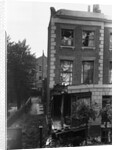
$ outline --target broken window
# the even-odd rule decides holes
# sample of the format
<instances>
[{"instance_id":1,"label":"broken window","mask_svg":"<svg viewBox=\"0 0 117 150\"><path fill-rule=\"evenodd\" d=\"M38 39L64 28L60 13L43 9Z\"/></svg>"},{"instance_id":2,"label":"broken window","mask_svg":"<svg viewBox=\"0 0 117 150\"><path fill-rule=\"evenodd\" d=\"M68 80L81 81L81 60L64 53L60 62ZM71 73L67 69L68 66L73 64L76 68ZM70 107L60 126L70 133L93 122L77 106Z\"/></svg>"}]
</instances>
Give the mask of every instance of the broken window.
<instances>
[{"instance_id":1,"label":"broken window","mask_svg":"<svg viewBox=\"0 0 117 150\"><path fill-rule=\"evenodd\" d=\"M110 41L109 44L110 42L109 49L112 50L112 31L110 34Z\"/></svg>"},{"instance_id":2,"label":"broken window","mask_svg":"<svg viewBox=\"0 0 117 150\"><path fill-rule=\"evenodd\" d=\"M82 33L82 45L85 47L94 47L95 46L94 35L95 35L94 31L85 31L85 29Z\"/></svg>"},{"instance_id":3,"label":"broken window","mask_svg":"<svg viewBox=\"0 0 117 150\"><path fill-rule=\"evenodd\" d=\"M84 122L81 122L81 120L79 120L79 117L78 112L80 108L80 107L82 104L83 103L90 107L91 102L91 98L90 93L82 93L81 96L73 96L72 99L72 125L74 126L78 126Z\"/></svg>"},{"instance_id":4,"label":"broken window","mask_svg":"<svg viewBox=\"0 0 117 150\"><path fill-rule=\"evenodd\" d=\"M82 61L82 66L81 79L81 83L88 84L92 84L93 83L93 79L94 67L94 62L92 61L84 61L83 63Z\"/></svg>"},{"instance_id":5,"label":"broken window","mask_svg":"<svg viewBox=\"0 0 117 150\"><path fill-rule=\"evenodd\" d=\"M109 83L112 83L112 62L110 62L109 65Z\"/></svg>"},{"instance_id":6,"label":"broken window","mask_svg":"<svg viewBox=\"0 0 117 150\"><path fill-rule=\"evenodd\" d=\"M64 46L73 46L73 30L71 29L62 29L61 32L61 45Z\"/></svg>"},{"instance_id":7,"label":"broken window","mask_svg":"<svg viewBox=\"0 0 117 150\"><path fill-rule=\"evenodd\" d=\"M72 83L72 74L73 62L71 61L66 61L62 60L60 66L61 67L60 72L60 80L62 85L71 85Z\"/></svg>"}]
</instances>

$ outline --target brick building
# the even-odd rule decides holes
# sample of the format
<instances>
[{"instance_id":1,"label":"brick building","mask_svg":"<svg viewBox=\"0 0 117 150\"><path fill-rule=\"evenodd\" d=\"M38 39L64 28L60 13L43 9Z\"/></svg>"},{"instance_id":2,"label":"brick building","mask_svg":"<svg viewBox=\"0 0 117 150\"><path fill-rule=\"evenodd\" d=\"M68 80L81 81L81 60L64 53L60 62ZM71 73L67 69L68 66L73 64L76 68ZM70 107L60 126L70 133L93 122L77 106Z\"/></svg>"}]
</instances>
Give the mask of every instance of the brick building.
<instances>
[{"instance_id":1,"label":"brick building","mask_svg":"<svg viewBox=\"0 0 117 150\"><path fill-rule=\"evenodd\" d=\"M35 84L36 88L38 88L39 91L43 90L42 89L42 82L46 77L47 79L47 58L44 54L43 52L43 55L41 57L37 58L36 63L36 84L35 82L36 86Z\"/></svg>"},{"instance_id":2,"label":"brick building","mask_svg":"<svg viewBox=\"0 0 117 150\"><path fill-rule=\"evenodd\" d=\"M73 11L69 10L61 9L57 11L53 8L51 8L51 16L49 25L48 30L48 71L47 75L48 91L48 119L49 123L52 119L52 128L55 129L61 128L61 114L65 124L65 120L68 116L72 119L72 115L74 111L73 104L79 105L80 101L83 101L89 105L94 104L96 110L99 111L106 103L111 103L112 99L112 20L108 17L103 14L99 11L88 12L80 11ZM94 121L90 122L91 126L100 126L101 122L101 118L98 118Z\"/></svg>"}]
</instances>

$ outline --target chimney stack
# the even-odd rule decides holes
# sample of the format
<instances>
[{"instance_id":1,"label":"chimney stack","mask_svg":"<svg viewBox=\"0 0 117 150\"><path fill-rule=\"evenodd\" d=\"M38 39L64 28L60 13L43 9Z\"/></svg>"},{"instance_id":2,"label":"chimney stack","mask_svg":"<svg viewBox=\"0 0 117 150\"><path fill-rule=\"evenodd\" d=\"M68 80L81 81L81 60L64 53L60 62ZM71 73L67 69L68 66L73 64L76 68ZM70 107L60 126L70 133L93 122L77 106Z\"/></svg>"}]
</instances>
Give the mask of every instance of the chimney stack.
<instances>
[{"instance_id":1,"label":"chimney stack","mask_svg":"<svg viewBox=\"0 0 117 150\"><path fill-rule=\"evenodd\" d=\"M99 4L94 4L93 7L93 12L96 13L101 13L101 11L99 7Z\"/></svg>"},{"instance_id":2,"label":"chimney stack","mask_svg":"<svg viewBox=\"0 0 117 150\"><path fill-rule=\"evenodd\" d=\"M88 12L92 11L91 10L90 8L91 8L89 4L88 7Z\"/></svg>"}]
</instances>

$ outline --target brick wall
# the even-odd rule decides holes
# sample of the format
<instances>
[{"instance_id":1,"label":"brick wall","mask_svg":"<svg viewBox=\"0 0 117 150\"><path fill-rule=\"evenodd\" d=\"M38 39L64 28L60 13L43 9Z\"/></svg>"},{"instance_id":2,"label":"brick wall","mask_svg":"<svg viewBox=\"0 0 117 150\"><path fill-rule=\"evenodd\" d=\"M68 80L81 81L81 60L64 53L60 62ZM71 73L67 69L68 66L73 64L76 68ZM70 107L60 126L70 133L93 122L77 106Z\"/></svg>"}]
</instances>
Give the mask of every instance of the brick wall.
<instances>
[{"instance_id":1,"label":"brick wall","mask_svg":"<svg viewBox=\"0 0 117 150\"><path fill-rule=\"evenodd\" d=\"M102 37L103 37L102 33L99 33L104 31L100 28L102 27L94 26L90 26L90 27L95 29L95 43L96 45L94 50L92 49L82 49L82 28L88 27L86 26L76 25L64 25L65 28L65 26L68 28L67 26L68 26L74 29L74 33L75 41L74 40L75 46L74 50L73 48L68 48L60 47L61 35L61 24L56 24L56 40L55 38L56 46L56 53L54 61L56 67L55 68L55 73L54 71L55 77L55 84L59 83L61 81L59 80L60 74L60 60L62 59L73 60L73 84L76 85L80 85L81 83L81 71L82 61L93 60L94 62L94 84L102 83L103 69L102 69L103 67L102 62L103 64L103 59L102 55L103 51L103 41ZM56 58L56 62L55 60ZM100 83L99 81L100 79Z\"/></svg>"}]
</instances>

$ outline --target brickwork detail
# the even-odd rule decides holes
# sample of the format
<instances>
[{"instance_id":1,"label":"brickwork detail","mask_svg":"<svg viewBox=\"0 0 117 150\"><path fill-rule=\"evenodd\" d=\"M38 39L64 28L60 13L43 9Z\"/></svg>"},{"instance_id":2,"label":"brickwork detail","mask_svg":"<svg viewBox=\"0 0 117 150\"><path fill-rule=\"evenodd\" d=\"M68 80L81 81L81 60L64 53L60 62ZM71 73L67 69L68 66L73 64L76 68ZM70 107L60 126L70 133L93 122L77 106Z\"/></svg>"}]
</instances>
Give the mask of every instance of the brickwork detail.
<instances>
[{"instance_id":1,"label":"brickwork detail","mask_svg":"<svg viewBox=\"0 0 117 150\"><path fill-rule=\"evenodd\" d=\"M99 70L98 79L98 84L103 84L103 55L104 41L104 28L105 27L101 26L100 33L99 42L100 40L99 49L99 63L98 72Z\"/></svg>"},{"instance_id":2,"label":"brickwork detail","mask_svg":"<svg viewBox=\"0 0 117 150\"><path fill-rule=\"evenodd\" d=\"M53 87L55 83L54 79L55 75L55 64L56 58L55 60L56 49L55 51L56 41L55 43L56 39L55 41L56 37L56 34L55 33L56 27L54 22L51 22L51 36L50 51L50 79L49 88L53 88Z\"/></svg>"}]
</instances>

